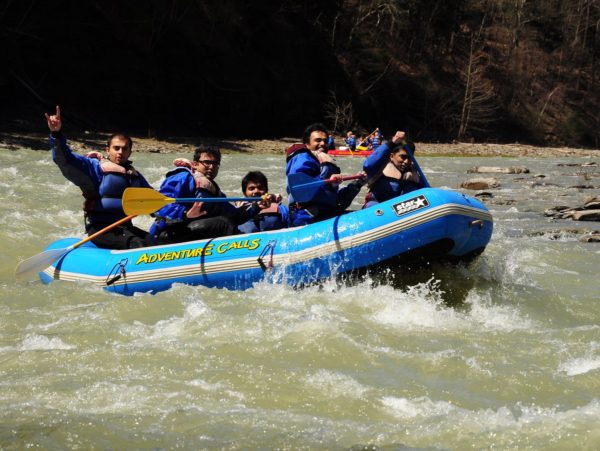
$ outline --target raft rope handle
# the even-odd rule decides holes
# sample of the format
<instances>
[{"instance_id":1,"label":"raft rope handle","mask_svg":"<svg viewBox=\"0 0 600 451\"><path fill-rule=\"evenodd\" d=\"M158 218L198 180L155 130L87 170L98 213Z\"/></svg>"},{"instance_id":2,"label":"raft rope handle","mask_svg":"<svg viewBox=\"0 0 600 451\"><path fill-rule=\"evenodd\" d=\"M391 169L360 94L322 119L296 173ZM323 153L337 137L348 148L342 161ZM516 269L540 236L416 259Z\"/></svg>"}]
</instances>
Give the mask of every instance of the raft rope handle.
<instances>
[{"instance_id":1,"label":"raft rope handle","mask_svg":"<svg viewBox=\"0 0 600 451\"><path fill-rule=\"evenodd\" d=\"M273 268L273 259L274 249L276 244L276 240L270 240L262 251L257 260L264 272ZM269 252L269 260L267 264L264 263L263 259Z\"/></svg>"},{"instance_id":2,"label":"raft rope handle","mask_svg":"<svg viewBox=\"0 0 600 451\"><path fill-rule=\"evenodd\" d=\"M124 258L113 266L107 277L106 283L105 281L106 286L110 286L123 277L126 278L126 272L125 267L128 262L128 258ZM119 267L118 274L115 274L112 278L111 276L117 267Z\"/></svg>"}]
</instances>

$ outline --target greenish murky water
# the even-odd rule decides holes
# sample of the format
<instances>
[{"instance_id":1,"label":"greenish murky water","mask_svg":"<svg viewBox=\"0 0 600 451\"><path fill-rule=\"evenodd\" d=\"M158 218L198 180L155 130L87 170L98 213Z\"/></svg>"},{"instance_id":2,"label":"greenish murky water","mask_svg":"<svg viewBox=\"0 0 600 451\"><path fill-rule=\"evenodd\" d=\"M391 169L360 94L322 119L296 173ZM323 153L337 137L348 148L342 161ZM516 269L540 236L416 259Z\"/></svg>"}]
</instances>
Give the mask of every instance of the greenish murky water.
<instances>
[{"instance_id":1,"label":"greenish murky water","mask_svg":"<svg viewBox=\"0 0 600 451\"><path fill-rule=\"evenodd\" d=\"M179 285L164 293L127 298L109 294L90 285L60 282L43 286L39 281L17 284L12 276L17 262L42 251L49 242L65 236L82 237L81 194L62 177L47 152L0 150L0 449L344 449L366 445L387 449L600 449L600 244L578 242L578 229L600 230L600 224L548 220L542 211L556 205L578 205L599 191L570 187L583 184L600 185L599 169L563 166L559 163L585 163L590 159L544 158L420 158L421 165L432 185L454 188L471 176L465 172L472 166L526 166L531 174L496 175L501 184L487 203L495 219L495 231L488 249L469 267L435 267L408 274L392 269L346 286L333 281L301 290L264 283L242 292ZM262 169L270 178L271 192L284 192L283 156L226 155L218 179L226 194L239 195L240 179L248 169ZM173 157L181 155L135 154L135 164L157 188ZM338 158L345 173L357 172L362 160ZM137 224L147 228L150 220L138 217Z\"/></svg>"}]
</instances>

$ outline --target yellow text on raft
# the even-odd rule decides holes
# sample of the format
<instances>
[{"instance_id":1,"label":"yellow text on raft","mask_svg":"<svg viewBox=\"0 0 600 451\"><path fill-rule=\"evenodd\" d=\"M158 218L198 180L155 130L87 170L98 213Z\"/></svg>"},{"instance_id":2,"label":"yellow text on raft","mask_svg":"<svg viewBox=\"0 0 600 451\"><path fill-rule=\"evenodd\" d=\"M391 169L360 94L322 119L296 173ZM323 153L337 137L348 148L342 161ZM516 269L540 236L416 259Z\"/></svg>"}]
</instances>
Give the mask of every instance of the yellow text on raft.
<instances>
[{"instance_id":1,"label":"yellow text on raft","mask_svg":"<svg viewBox=\"0 0 600 451\"><path fill-rule=\"evenodd\" d=\"M241 240L229 242L224 242L218 245L216 249L216 253L222 254L228 251L237 249L241 249L254 250L258 248L260 244L260 238L249 240Z\"/></svg>"},{"instance_id":2,"label":"yellow text on raft","mask_svg":"<svg viewBox=\"0 0 600 451\"><path fill-rule=\"evenodd\" d=\"M212 255L214 244L210 244L201 248L188 249L177 251L171 251L159 253L143 253L136 262L136 265L167 261L179 260L204 256Z\"/></svg>"}]
</instances>

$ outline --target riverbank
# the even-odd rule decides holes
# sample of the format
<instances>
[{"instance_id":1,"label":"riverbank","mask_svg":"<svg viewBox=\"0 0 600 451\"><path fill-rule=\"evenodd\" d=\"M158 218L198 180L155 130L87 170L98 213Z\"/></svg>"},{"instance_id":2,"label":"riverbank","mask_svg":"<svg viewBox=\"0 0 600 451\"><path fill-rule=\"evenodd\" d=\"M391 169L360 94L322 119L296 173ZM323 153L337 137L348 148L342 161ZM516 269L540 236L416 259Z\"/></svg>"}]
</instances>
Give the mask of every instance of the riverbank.
<instances>
[{"instance_id":1,"label":"riverbank","mask_svg":"<svg viewBox=\"0 0 600 451\"><path fill-rule=\"evenodd\" d=\"M160 139L132 136L134 143L134 152L167 153L191 153L195 147L202 144L219 146L224 153L279 154L289 145L300 140L300 138L284 138L268 140L253 140L233 138L172 137ZM516 143L509 144L469 143L457 142L453 143L416 143L417 155L448 156L493 156L518 157L522 156L539 157L585 157L600 158L600 149L590 149L559 147L538 147ZM37 150L48 150L48 144L47 133L22 133L0 132L0 147L11 150L16 150L20 148L31 148ZM99 150L105 147L109 133L85 133L67 135L70 143L75 150L84 153L93 150ZM342 142L341 137L337 137L336 142Z\"/></svg>"}]
</instances>

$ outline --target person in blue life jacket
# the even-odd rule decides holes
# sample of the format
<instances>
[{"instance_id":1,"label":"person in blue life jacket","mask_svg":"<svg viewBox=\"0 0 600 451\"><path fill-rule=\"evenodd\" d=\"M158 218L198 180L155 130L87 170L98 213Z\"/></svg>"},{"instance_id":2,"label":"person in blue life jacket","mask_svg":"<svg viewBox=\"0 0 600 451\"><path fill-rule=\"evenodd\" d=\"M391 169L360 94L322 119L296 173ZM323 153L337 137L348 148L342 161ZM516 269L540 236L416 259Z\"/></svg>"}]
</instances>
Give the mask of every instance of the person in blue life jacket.
<instances>
[{"instance_id":1,"label":"person in blue life jacket","mask_svg":"<svg viewBox=\"0 0 600 451\"><path fill-rule=\"evenodd\" d=\"M62 132L62 123L60 107L56 106L55 115L44 114L50 131L50 142L53 160L58 166L65 178L80 188L85 199L83 208L86 234L91 235L125 217L121 200L124 190L129 187L152 188L139 171L134 168L129 158L132 152L132 141L130 137L120 133L114 134L109 138L105 150L109 158L105 158L97 151L84 156L73 152ZM118 249L140 248L149 245L148 233L129 221L100 235L91 241L100 248Z\"/></svg>"},{"instance_id":2,"label":"person in blue life jacket","mask_svg":"<svg viewBox=\"0 0 600 451\"><path fill-rule=\"evenodd\" d=\"M364 150L368 149L368 137L367 135L363 133L357 141L357 150Z\"/></svg>"},{"instance_id":3,"label":"person in blue life jacket","mask_svg":"<svg viewBox=\"0 0 600 451\"><path fill-rule=\"evenodd\" d=\"M356 136L352 131L348 131L345 140L344 140L347 146L350 150L355 151L356 149L357 144L357 140Z\"/></svg>"},{"instance_id":4,"label":"person in blue life jacket","mask_svg":"<svg viewBox=\"0 0 600 451\"><path fill-rule=\"evenodd\" d=\"M281 195L275 195L270 206L261 209L249 220L238 226L239 233L252 233L260 231L267 231L280 229L288 226L289 216L288 208L281 204ZM268 191L268 179L261 171L249 171L241 181L242 191L245 197L261 197L266 195ZM249 209L253 207L252 202L238 202L235 207Z\"/></svg>"},{"instance_id":5,"label":"person in blue life jacket","mask_svg":"<svg viewBox=\"0 0 600 451\"><path fill-rule=\"evenodd\" d=\"M327 154L326 144L328 136L327 129L320 123L310 125L305 129L301 144L295 144L286 149L286 177L300 172L317 180L323 180L331 178L340 178L340 169L335 163L333 158ZM364 184L364 180L357 180L340 189L337 184L331 183L324 184L317 189L311 199L302 203L296 202L287 187L289 196L290 226L298 226L312 223L336 216L344 212L350 205Z\"/></svg>"},{"instance_id":6,"label":"person in blue life jacket","mask_svg":"<svg viewBox=\"0 0 600 451\"><path fill-rule=\"evenodd\" d=\"M368 148L373 150L377 148L381 144L383 140L383 136L379 129L377 128L374 132L367 140L367 144Z\"/></svg>"},{"instance_id":7,"label":"person in blue life jacket","mask_svg":"<svg viewBox=\"0 0 600 451\"><path fill-rule=\"evenodd\" d=\"M363 169L367 176L369 191L365 200L364 208L368 207L412 191L422 187L419 174L412 162L408 151L414 151L414 145L406 140L405 132L397 131L390 143L385 142L375 149L373 153L364 160Z\"/></svg>"},{"instance_id":8,"label":"person in blue life jacket","mask_svg":"<svg viewBox=\"0 0 600 451\"><path fill-rule=\"evenodd\" d=\"M237 226L255 215L266 204L254 205L248 209L238 209L228 202L202 202L202 198L226 197L215 180L218 174L221 162L221 154L219 148L201 146L195 150L192 162L184 159L178 159L174 161L175 168L167 173L161 185L159 190L163 195L173 198L198 198L198 202L192 203L172 203L163 207L154 214L155 220L150 229L151 240L155 244L165 244L233 235L238 233Z\"/></svg>"},{"instance_id":9,"label":"person in blue life jacket","mask_svg":"<svg viewBox=\"0 0 600 451\"><path fill-rule=\"evenodd\" d=\"M335 148L335 141L333 135L329 134L326 142L326 149L329 150L334 150Z\"/></svg>"}]
</instances>

